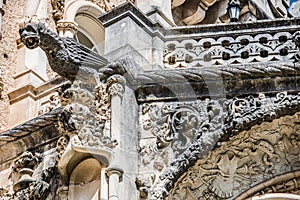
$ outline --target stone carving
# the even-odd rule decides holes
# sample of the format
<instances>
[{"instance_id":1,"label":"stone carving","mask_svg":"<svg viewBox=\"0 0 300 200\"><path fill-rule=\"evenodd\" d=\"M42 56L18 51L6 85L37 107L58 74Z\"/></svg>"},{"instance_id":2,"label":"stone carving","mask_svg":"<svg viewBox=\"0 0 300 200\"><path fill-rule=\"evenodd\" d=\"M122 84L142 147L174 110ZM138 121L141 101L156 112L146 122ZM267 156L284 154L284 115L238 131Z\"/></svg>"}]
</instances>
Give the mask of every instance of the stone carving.
<instances>
[{"instance_id":1,"label":"stone carving","mask_svg":"<svg viewBox=\"0 0 300 200\"><path fill-rule=\"evenodd\" d=\"M26 151L15 161L13 167L12 165L13 173L19 174L19 179L13 186L13 193L6 189L2 188L0 190L0 199L3 200L45 200L50 192L50 187L49 183L55 172L55 162L49 163L48 168L42 170L39 176L35 180L32 175L36 167L42 160L42 155L37 153L33 154L32 152Z\"/></svg>"},{"instance_id":2,"label":"stone carving","mask_svg":"<svg viewBox=\"0 0 300 200\"><path fill-rule=\"evenodd\" d=\"M57 160L58 162L65 151L69 142L69 138L67 136L63 136L58 139L56 148L57 154Z\"/></svg>"},{"instance_id":3,"label":"stone carving","mask_svg":"<svg viewBox=\"0 0 300 200\"><path fill-rule=\"evenodd\" d=\"M107 79L107 83L108 91L111 96L115 96L116 95L122 98L123 95L125 90L125 85L126 81L124 77L120 75L116 74L111 76Z\"/></svg>"},{"instance_id":4,"label":"stone carving","mask_svg":"<svg viewBox=\"0 0 300 200\"><path fill-rule=\"evenodd\" d=\"M57 92L53 93L55 94L51 94L47 100L41 103L39 109L38 114L41 115L49 112L59 107L60 105L59 97Z\"/></svg>"},{"instance_id":5,"label":"stone carving","mask_svg":"<svg viewBox=\"0 0 300 200\"><path fill-rule=\"evenodd\" d=\"M52 11L53 18L56 23L63 18L64 9L65 5L65 0L51 0L51 6L52 4L53 13Z\"/></svg>"},{"instance_id":6,"label":"stone carving","mask_svg":"<svg viewBox=\"0 0 300 200\"><path fill-rule=\"evenodd\" d=\"M59 33L60 31L63 32L67 30L71 31L74 35L77 33L78 29L78 24L75 22L63 21L59 21L56 23L56 27Z\"/></svg>"},{"instance_id":7,"label":"stone carving","mask_svg":"<svg viewBox=\"0 0 300 200\"><path fill-rule=\"evenodd\" d=\"M148 189L148 195L153 194L159 194L162 199L173 186L174 182L181 174L198 160L204 156L217 145L221 137L225 138L250 128L255 124L259 124L265 121L271 121L281 116L294 113L300 109L300 99L298 94L287 94L287 92L282 92L272 96L267 96L260 94L256 97L250 96L242 98L235 98L227 100L223 103L219 100L211 100L175 103L161 103L143 104L142 109L143 119L142 117L143 134L155 136L156 141L148 145L141 146L141 161L144 166L152 165L157 170L155 181ZM273 141L257 140L252 139L251 142L252 146L244 146L242 150L236 150L232 149L232 152L222 152L223 157L221 159L232 162L230 170L225 166L221 166L223 160L219 160L215 158L214 167L221 174L227 170L228 176L239 173L244 167L253 174L261 172L265 174L273 174L274 170L276 171L274 162L284 157L279 151L275 151L273 147ZM260 165L255 165L252 163L244 163L235 169L232 167L236 161L236 157L241 158L250 156L251 152L242 152L246 149L265 153L261 158L263 163L267 167L262 170ZM281 140L276 143L281 146L290 146L284 151L290 155L285 159L289 166L292 165L297 166L297 163L292 163L294 159L290 159L295 155L299 155L295 145L298 140L291 142L286 142L283 134ZM220 197L228 197L232 196L232 191L216 191L224 186L220 185L210 189L220 193ZM295 149L289 150L291 146L295 146ZM281 170L286 170L283 164ZM290 134L289 138L296 138ZM157 144L155 148L149 146ZM202 168L206 172L209 168ZM163 191L163 193L157 191L157 189ZM175 155L173 158L168 155ZM151 199L156 198L147 196ZM231 177L229 181L235 178Z\"/></svg>"},{"instance_id":8,"label":"stone carving","mask_svg":"<svg viewBox=\"0 0 300 200\"><path fill-rule=\"evenodd\" d=\"M91 1L101 8L105 11L108 11L117 6L123 3L126 1L117 1L103 0L89 0ZM127 1L126 2L130 2L135 3L135 0L125 0Z\"/></svg>"},{"instance_id":9,"label":"stone carving","mask_svg":"<svg viewBox=\"0 0 300 200\"><path fill-rule=\"evenodd\" d=\"M277 176L276 177L261 183L245 191L236 198L236 200L240 200L255 196L257 196L270 193L286 193L295 194L299 195L300 193L299 182L300 184L300 179L299 174L300 176L300 171L298 170L281 175Z\"/></svg>"},{"instance_id":10,"label":"stone carving","mask_svg":"<svg viewBox=\"0 0 300 200\"><path fill-rule=\"evenodd\" d=\"M172 0L172 6L173 16L175 17L175 21L180 25L194 25L200 23L205 18L207 9L219 1L217 0ZM182 20L177 20L177 18L181 19Z\"/></svg>"},{"instance_id":11,"label":"stone carving","mask_svg":"<svg viewBox=\"0 0 300 200\"><path fill-rule=\"evenodd\" d=\"M275 120L271 123L265 123L260 126L254 126L251 130L243 132L235 136L229 141L224 143L218 148L212 151L202 159L198 160L178 181L170 192L168 199L234 199L240 193L263 180L300 168L299 161L299 149L300 139L298 122L299 114L297 114L292 117L285 117ZM271 191L278 192L283 192L288 184L290 188L294 188L292 180L281 183L275 187L265 188L262 193Z\"/></svg>"},{"instance_id":12,"label":"stone carving","mask_svg":"<svg viewBox=\"0 0 300 200\"><path fill-rule=\"evenodd\" d=\"M31 22L24 25L20 30L21 41L25 44L27 48L32 49L39 47L45 52L52 70L56 72L60 75L67 78L73 82L75 79L84 81L84 82L96 85L100 83L100 81L96 70L107 65L108 61L104 58L91 50L70 38L60 38L59 36L48 29L46 27L42 22Z\"/></svg>"},{"instance_id":13,"label":"stone carving","mask_svg":"<svg viewBox=\"0 0 300 200\"><path fill-rule=\"evenodd\" d=\"M184 67L197 67L211 65L226 65L236 63L264 62L274 60L290 60L298 49L293 41L293 33L285 32L278 32L273 36L270 34L258 34L254 36L240 34L238 38L229 37L207 38L203 38L198 41L190 39L184 40L180 42L176 41L170 41L165 43L165 53L164 57L165 67L170 68L175 68L179 66Z\"/></svg>"},{"instance_id":14,"label":"stone carving","mask_svg":"<svg viewBox=\"0 0 300 200\"><path fill-rule=\"evenodd\" d=\"M97 86L95 91L91 86L80 81L76 81L72 84L68 84L64 87L63 87L60 95L63 108L62 112L59 118L60 120L59 124L62 132L65 136L60 139L57 146L57 150L61 156L64 151L69 139L75 136L78 136L79 141L75 140L73 141L75 145L86 146L103 146L114 147L117 143L116 141L111 139L109 130L110 124L110 97L107 92L106 84L102 83Z\"/></svg>"}]
</instances>

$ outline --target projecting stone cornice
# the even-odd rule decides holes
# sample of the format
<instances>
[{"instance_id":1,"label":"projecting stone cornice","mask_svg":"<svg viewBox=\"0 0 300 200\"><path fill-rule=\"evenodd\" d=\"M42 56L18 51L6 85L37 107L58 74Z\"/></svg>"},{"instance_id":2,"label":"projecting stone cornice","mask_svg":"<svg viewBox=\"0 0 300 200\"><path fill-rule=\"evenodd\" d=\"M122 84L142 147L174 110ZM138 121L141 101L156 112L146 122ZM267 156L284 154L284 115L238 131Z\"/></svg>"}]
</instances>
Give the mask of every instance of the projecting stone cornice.
<instances>
[{"instance_id":1,"label":"projecting stone cornice","mask_svg":"<svg viewBox=\"0 0 300 200\"><path fill-rule=\"evenodd\" d=\"M0 133L0 163L5 163L7 164L18 156L26 150L31 149L38 148L39 146L47 144L57 140L60 135L58 128L57 130L58 124L58 114L61 113L62 108L57 108L57 109L37 117L22 124L12 128L4 132ZM5 166L3 166L5 170Z\"/></svg>"}]
</instances>

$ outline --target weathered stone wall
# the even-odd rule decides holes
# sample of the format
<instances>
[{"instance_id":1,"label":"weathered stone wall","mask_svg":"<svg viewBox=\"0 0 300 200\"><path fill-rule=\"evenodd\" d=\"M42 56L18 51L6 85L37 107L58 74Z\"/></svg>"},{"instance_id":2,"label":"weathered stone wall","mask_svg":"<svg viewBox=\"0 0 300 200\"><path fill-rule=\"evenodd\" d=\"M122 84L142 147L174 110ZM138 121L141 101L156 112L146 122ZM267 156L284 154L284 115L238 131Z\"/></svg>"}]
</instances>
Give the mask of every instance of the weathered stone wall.
<instances>
[{"instance_id":1,"label":"weathered stone wall","mask_svg":"<svg viewBox=\"0 0 300 200\"><path fill-rule=\"evenodd\" d=\"M15 0L11 0L6 2L3 7L5 13L3 17L2 26L2 34L3 38L0 42L0 66L2 73L4 86L4 90L2 93L2 97L0 100L0 116L1 114L0 123L0 132L8 128L7 126L9 115L9 100L7 94L9 91L13 89L14 85L14 81L13 76L15 72L15 69L17 61L17 45L16 40L19 36L18 28L18 24L23 17L23 9L25 6L25 1Z\"/></svg>"}]
</instances>

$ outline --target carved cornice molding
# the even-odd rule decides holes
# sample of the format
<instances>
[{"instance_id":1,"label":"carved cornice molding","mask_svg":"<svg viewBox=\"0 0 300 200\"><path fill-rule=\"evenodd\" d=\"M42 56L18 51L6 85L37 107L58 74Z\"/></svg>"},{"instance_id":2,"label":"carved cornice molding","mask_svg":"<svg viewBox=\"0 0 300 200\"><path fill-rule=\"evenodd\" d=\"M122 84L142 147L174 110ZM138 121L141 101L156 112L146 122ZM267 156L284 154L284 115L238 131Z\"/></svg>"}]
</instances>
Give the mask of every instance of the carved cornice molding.
<instances>
[{"instance_id":1,"label":"carved cornice molding","mask_svg":"<svg viewBox=\"0 0 300 200\"><path fill-rule=\"evenodd\" d=\"M143 118L142 116L143 129L156 137L155 143L150 145L157 145L156 149L147 149L147 146L141 146L141 159L144 166L152 165L160 174L158 179L151 184L147 183L140 184L140 187L145 189L144 185L148 185L148 199L160 199L164 197L173 186L175 182L187 169L213 149L220 141L230 137L242 131L250 128L255 124L259 124L265 121L271 121L282 116L291 115L300 110L300 98L299 94L287 94L285 91L274 95L268 95L260 94L256 97L251 96L240 98L236 98L225 100L199 100L192 102L170 103L159 103L143 104L142 108ZM169 157L169 155L176 155L175 158Z\"/></svg>"},{"instance_id":2,"label":"carved cornice molding","mask_svg":"<svg viewBox=\"0 0 300 200\"><path fill-rule=\"evenodd\" d=\"M58 20L56 27L59 33L61 31L66 31L66 30L70 31L74 34L76 34L78 30L78 24L76 22L70 21L64 21L60 20L59 22Z\"/></svg>"}]
</instances>

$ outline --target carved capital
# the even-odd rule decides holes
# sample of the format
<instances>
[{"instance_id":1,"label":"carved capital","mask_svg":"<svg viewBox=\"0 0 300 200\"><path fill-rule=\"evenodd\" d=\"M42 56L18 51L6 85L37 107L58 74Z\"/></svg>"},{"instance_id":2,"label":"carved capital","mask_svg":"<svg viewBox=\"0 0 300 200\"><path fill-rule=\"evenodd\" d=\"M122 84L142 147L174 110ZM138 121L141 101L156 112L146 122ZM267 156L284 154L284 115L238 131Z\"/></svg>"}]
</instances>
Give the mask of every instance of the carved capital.
<instances>
[{"instance_id":1,"label":"carved capital","mask_svg":"<svg viewBox=\"0 0 300 200\"><path fill-rule=\"evenodd\" d=\"M58 31L58 32L65 31L70 31L74 34L76 34L78 30L78 24L76 22L68 21L58 21L56 27Z\"/></svg>"},{"instance_id":2,"label":"carved capital","mask_svg":"<svg viewBox=\"0 0 300 200\"><path fill-rule=\"evenodd\" d=\"M108 168L105 173L107 173L105 174L109 177L112 175L118 175L120 180L122 179L123 173L124 173L122 169L115 167L110 167L112 168Z\"/></svg>"},{"instance_id":3,"label":"carved capital","mask_svg":"<svg viewBox=\"0 0 300 200\"><path fill-rule=\"evenodd\" d=\"M107 83L108 91L111 96L118 96L122 98L123 95L125 90L126 79L123 76L119 75L113 75L108 78Z\"/></svg>"}]
</instances>

